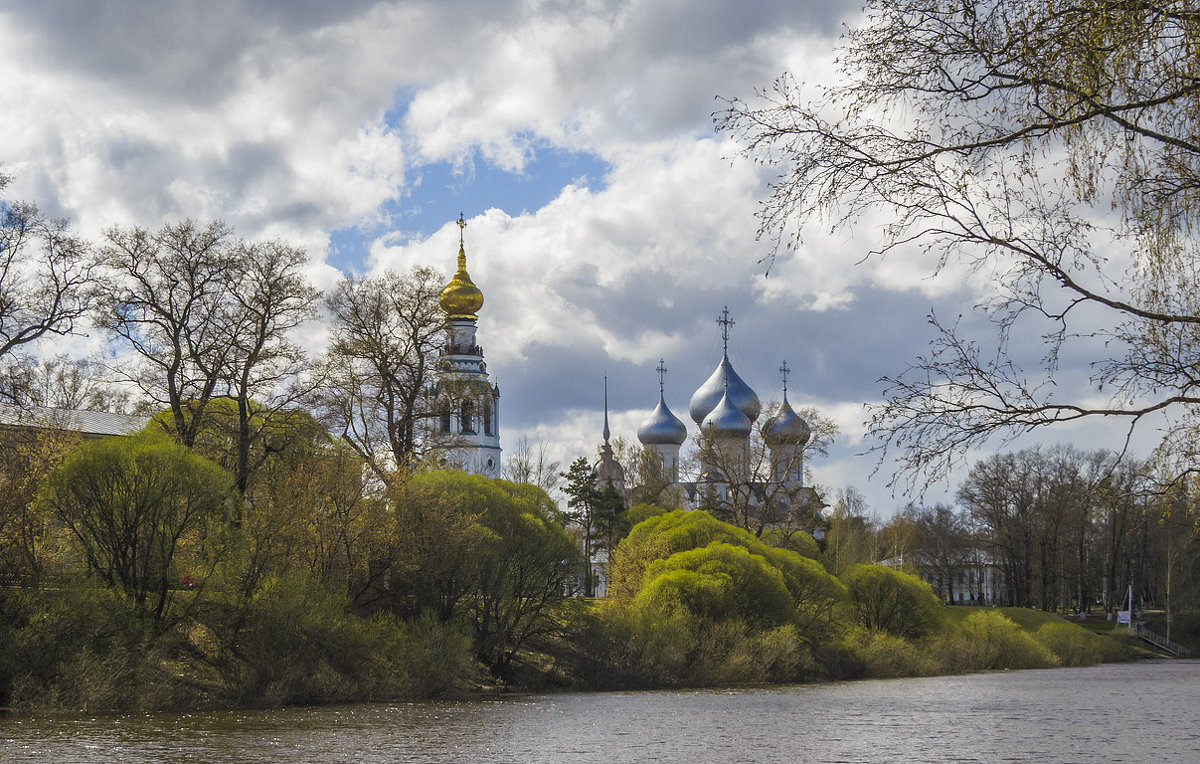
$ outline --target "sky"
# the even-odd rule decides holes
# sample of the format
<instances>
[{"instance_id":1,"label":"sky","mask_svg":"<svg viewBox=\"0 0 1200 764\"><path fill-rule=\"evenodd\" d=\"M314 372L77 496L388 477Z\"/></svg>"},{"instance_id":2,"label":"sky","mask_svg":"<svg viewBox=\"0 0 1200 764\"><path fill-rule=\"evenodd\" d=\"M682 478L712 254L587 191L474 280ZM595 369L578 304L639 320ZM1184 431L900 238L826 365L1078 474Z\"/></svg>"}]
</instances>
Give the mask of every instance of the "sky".
<instances>
[{"instance_id":1,"label":"sky","mask_svg":"<svg viewBox=\"0 0 1200 764\"><path fill-rule=\"evenodd\" d=\"M900 258L862 260L881 239L880 222L865 219L836 235L817 230L768 269L769 242L756 241L756 205L767 193L773 170L737 158L738 147L712 127L723 98L748 98L787 70L806 83L830 83L843 24L855 24L860 4L830 0L541 0L419 1L223 0L144 3L133 0L0 0L1 166L15 178L7 193L71 221L87 237L113 225L157 226L183 218L223 219L247 239L281 236L307 249L312 280L324 289L343 276L429 265L452 273L462 212L470 274L485 296L477 334L501 394L501 445L540 438L564 464L579 455L593 456L600 440L605 375L613 435L634 441L637 426L657 402L659 358L666 360L666 403L696 432L686 414L689 397L721 360L718 317L726 306L734 320L729 350L735 368L765 402L780 398L780 363L789 364L788 397L795 406L815 406L842 430L828 456L811 462L814 480L832 491L854 485L884 518L910 499L887 488L891 467L865 455L865 404L881 400L880 377L896 374L928 344L928 311L970 320L982 285L953 270L932 280L926 269ZM72 338L70 352L84 353L89 338Z\"/></svg>"}]
</instances>

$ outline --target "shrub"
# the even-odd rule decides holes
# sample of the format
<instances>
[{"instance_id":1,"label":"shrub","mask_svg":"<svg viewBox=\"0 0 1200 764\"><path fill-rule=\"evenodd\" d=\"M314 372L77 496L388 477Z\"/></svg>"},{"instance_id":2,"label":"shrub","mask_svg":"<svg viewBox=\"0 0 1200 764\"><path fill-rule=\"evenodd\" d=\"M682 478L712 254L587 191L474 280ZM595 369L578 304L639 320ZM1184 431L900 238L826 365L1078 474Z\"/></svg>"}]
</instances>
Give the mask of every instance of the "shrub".
<instances>
[{"instance_id":1,"label":"shrub","mask_svg":"<svg viewBox=\"0 0 1200 764\"><path fill-rule=\"evenodd\" d=\"M940 602L930 586L917 577L894 570L886 566L858 564L852 567L843 574L842 578L859 624L868 629L880 630L896 636L912 639L928 633L940 620L941 610Z\"/></svg>"},{"instance_id":2,"label":"shrub","mask_svg":"<svg viewBox=\"0 0 1200 764\"><path fill-rule=\"evenodd\" d=\"M7 703L13 707L36 711L102 712L137 709L145 710L195 704L198 700L181 697L187 688L177 687L162 667L175 634L160 634L148 619L142 618L118 592L73 583L60 591L30 593L8 604L5 615L9 621L6 648L0 652L0 677L5 678Z\"/></svg>"},{"instance_id":3,"label":"shrub","mask_svg":"<svg viewBox=\"0 0 1200 764\"><path fill-rule=\"evenodd\" d=\"M984 610L966 617L961 628L980 651L980 669L1011 669L1044 668L1058 665L1058 660L1052 652L1008 618L996 611Z\"/></svg>"},{"instance_id":4,"label":"shrub","mask_svg":"<svg viewBox=\"0 0 1200 764\"><path fill-rule=\"evenodd\" d=\"M1103 660L1103 638L1075 624L1064 622L1060 623L1045 623L1034 632L1034 638L1056 656L1063 666L1080 666L1093 665Z\"/></svg>"},{"instance_id":5,"label":"shrub","mask_svg":"<svg viewBox=\"0 0 1200 764\"><path fill-rule=\"evenodd\" d=\"M826 670L831 676L842 678L919 676L937 673L937 664L929 654L910 641L896 635L874 629L852 627L844 632L841 637L825 647L821 655Z\"/></svg>"},{"instance_id":6,"label":"shrub","mask_svg":"<svg viewBox=\"0 0 1200 764\"><path fill-rule=\"evenodd\" d=\"M773 566L762 556L752 554L743 547L717 541L705 547L676 553L665 560L657 560L646 569L644 585L634 600L635 605L648 599L653 599L670 606L681 606L698 616L713 621L736 618L763 629L781 625L791 619L793 602L779 569Z\"/></svg>"}]
</instances>

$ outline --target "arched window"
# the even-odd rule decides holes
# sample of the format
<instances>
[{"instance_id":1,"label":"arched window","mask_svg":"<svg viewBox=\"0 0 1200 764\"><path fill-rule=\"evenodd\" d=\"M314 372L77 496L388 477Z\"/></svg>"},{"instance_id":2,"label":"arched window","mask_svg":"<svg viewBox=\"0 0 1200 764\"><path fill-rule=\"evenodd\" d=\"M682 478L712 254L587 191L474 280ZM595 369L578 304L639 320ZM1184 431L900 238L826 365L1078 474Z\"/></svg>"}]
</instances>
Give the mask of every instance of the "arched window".
<instances>
[{"instance_id":1,"label":"arched window","mask_svg":"<svg viewBox=\"0 0 1200 764\"><path fill-rule=\"evenodd\" d=\"M493 433L493 425L492 416L493 414L491 402L485 399L483 407L483 412L482 417L484 434L490 437Z\"/></svg>"},{"instance_id":2,"label":"arched window","mask_svg":"<svg viewBox=\"0 0 1200 764\"><path fill-rule=\"evenodd\" d=\"M451 430L451 413L449 404L445 404L441 407L440 418L440 433L448 434Z\"/></svg>"},{"instance_id":3,"label":"arched window","mask_svg":"<svg viewBox=\"0 0 1200 764\"><path fill-rule=\"evenodd\" d=\"M473 404L469 401L462 403L460 416L461 430L462 434L474 434L475 430L473 419Z\"/></svg>"}]
</instances>

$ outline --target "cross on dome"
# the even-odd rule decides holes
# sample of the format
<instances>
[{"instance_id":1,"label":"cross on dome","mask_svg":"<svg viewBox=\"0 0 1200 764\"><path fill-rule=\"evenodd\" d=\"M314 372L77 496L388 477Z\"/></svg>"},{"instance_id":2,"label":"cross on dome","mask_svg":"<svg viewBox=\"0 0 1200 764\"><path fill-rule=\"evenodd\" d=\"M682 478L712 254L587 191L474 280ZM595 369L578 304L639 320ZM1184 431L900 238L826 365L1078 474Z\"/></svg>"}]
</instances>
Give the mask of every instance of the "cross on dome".
<instances>
[{"instance_id":1,"label":"cross on dome","mask_svg":"<svg viewBox=\"0 0 1200 764\"><path fill-rule=\"evenodd\" d=\"M782 374L784 396L786 395L787 389L787 380L789 372L791 371L785 359L778 371Z\"/></svg>"},{"instance_id":2,"label":"cross on dome","mask_svg":"<svg viewBox=\"0 0 1200 764\"><path fill-rule=\"evenodd\" d=\"M724 350L727 354L729 336L731 327L736 323L729 317L729 312L726 305L723 309L722 316L716 320L721 327Z\"/></svg>"},{"instance_id":3,"label":"cross on dome","mask_svg":"<svg viewBox=\"0 0 1200 764\"><path fill-rule=\"evenodd\" d=\"M658 372L660 380L660 394L662 394L664 390L665 380L665 374L667 370L664 359L660 358L660 362L656 370Z\"/></svg>"}]
</instances>

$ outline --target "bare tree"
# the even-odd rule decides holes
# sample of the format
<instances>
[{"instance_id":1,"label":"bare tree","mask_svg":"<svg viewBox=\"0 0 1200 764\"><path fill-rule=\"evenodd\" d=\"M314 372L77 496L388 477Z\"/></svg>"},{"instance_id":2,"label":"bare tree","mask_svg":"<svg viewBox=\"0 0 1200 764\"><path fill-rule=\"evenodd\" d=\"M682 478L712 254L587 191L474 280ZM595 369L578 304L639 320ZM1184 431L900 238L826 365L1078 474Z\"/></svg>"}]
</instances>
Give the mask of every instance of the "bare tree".
<instances>
[{"instance_id":1,"label":"bare tree","mask_svg":"<svg viewBox=\"0 0 1200 764\"><path fill-rule=\"evenodd\" d=\"M203 225L188 220L151 232L143 228L111 229L106 233L107 297L98 316L98 322L121 338L138 357L139 364L121 372L149 398L170 410L169 426L175 439L191 448L200 430L209 402L220 393L233 349L229 307L231 286L236 283L233 233L217 221Z\"/></svg>"},{"instance_id":2,"label":"bare tree","mask_svg":"<svg viewBox=\"0 0 1200 764\"><path fill-rule=\"evenodd\" d=\"M30 363L28 359L18 358L19 353L47 335L66 335L75 331L77 321L88 312L95 285L95 258L90 244L70 232L65 221L46 218L34 204L0 199L0 361L7 369L0 381L0 397L18 404L17 393L8 382L20 379L21 366ZM12 178L0 172L0 192L10 184Z\"/></svg>"},{"instance_id":3,"label":"bare tree","mask_svg":"<svg viewBox=\"0 0 1200 764\"><path fill-rule=\"evenodd\" d=\"M536 445L523 434L509 451L510 456L506 460L504 466L504 477L513 482L534 485L549 493L558 486L561 461L551 459L545 442L539 439Z\"/></svg>"},{"instance_id":4,"label":"bare tree","mask_svg":"<svg viewBox=\"0 0 1200 764\"><path fill-rule=\"evenodd\" d=\"M352 278L342 282L326 297L332 320L332 342L324 363L326 384L318 391L316 404L321 420L341 436L382 475L389 466L409 467L418 453L418 423L427 416L427 390L443 340L444 315L437 301L444 279L433 269L415 268L403 276L391 273L375 277Z\"/></svg>"},{"instance_id":5,"label":"bare tree","mask_svg":"<svg viewBox=\"0 0 1200 764\"><path fill-rule=\"evenodd\" d=\"M296 329L315 315L314 303L319 294L309 283L303 272L307 259L304 251L279 240L260 243L240 243L234 254L227 320L229 353L224 375L225 393L237 406L237 441L234 474L237 487L244 493L255 465L251 461L251 445L268 429L277 427L279 419L290 415L289 406L307 391L296 383L301 374L304 356L293 335ZM258 462L272 451L268 444Z\"/></svg>"},{"instance_id":6,"label":"bare tree","mask_svg":"<svg viewBox=\"0 0 1200 764\"><path fill-rule=\"evenodd\" d=\"M134 406L129 391L113 386L103 362L87 358L71 358L65 354L43 358L35 363L28 358L5 369L6 381L4 385L17 405L48 408L103 411L126 413Z\"/></svg>"},{"instance_id":7,"label":"bare tree","mask_svg":"<svg viewBox=\"0 0 1200 764\"><path fill-rule=\"evenodd\" d=\"M810 221L850 226L863 212L885 210L893 216L875 253L924 250L933 272L956 263L990 275L997 291L983 305L996 325L995 345L981 346L935 316L932 349L890 380L885 402L873 411L872 430L899 458L902 471L914 479L946 477L971 448L1047 426L1087 418L1116 418L1132 426L1158 411L1176 415L1162 444L1186 471L1196 463L1200 410L1194 359L1200 346L1200 243L1195 235L1200 194L1200 15L1189 0L1067 0L1063 2L908 0L869 0L863 25L848 34L841 82L805 98L801 86L786 74L753 101L732 100L717 124L742 142L745 156L782 170L760 212L761 232L780 246L796 246ZM1056 385L1059 358L1078 353L1093 358L1092 389L1071 400ZM1046 351L1038 373L1027 373L1010 336L1025 342L1040 335Z\"/></svg>"}]
</instances>

